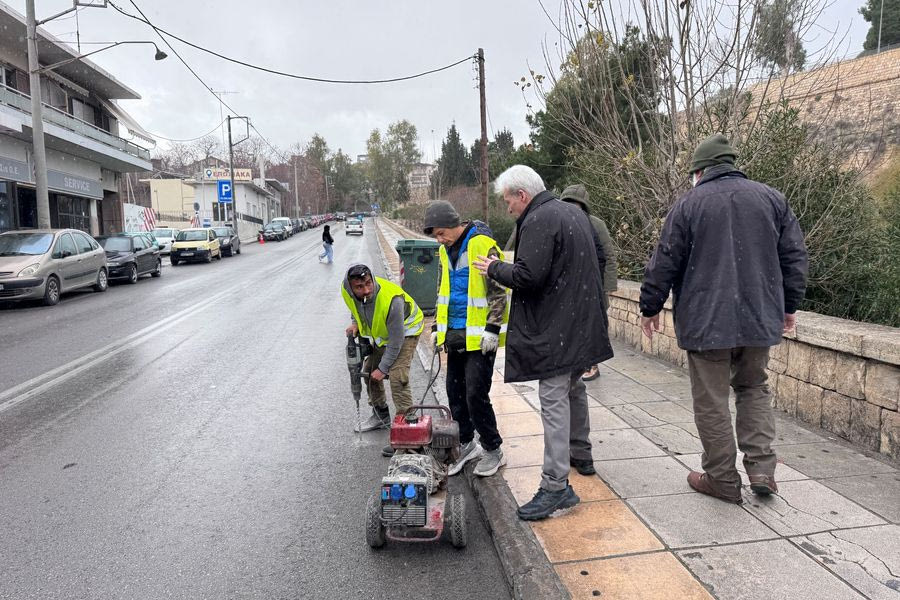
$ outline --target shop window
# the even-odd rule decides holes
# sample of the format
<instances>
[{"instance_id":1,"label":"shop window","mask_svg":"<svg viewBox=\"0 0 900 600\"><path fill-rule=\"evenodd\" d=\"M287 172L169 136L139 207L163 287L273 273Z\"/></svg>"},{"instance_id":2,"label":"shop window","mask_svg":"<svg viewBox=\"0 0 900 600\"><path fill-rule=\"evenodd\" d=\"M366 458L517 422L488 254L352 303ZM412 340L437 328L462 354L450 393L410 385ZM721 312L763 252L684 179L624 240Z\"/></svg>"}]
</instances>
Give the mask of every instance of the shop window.
<instances>
[{"instance_id":1,"label":"shop window","mask_svg":"<svg viewBox=\"0 0 900 600\"><path fill-rule=\"evenodd\" d=\"M0 181L0 233L10 230L14 228L13 213L12 189L12 184L4 181Z\"/></svg>"},{"instance_id":2,"label":"shop window","mask_svg":"<svg viewBox=\"0 0 900 600\"><path fill-rule=\"evenodd\" d=\"M90 200L83 198L71 197L63 195L56 195L57 199L58 223L58 228L68 228L77 229L88 232L90 231Z\"/></svg>"}]
</instances>

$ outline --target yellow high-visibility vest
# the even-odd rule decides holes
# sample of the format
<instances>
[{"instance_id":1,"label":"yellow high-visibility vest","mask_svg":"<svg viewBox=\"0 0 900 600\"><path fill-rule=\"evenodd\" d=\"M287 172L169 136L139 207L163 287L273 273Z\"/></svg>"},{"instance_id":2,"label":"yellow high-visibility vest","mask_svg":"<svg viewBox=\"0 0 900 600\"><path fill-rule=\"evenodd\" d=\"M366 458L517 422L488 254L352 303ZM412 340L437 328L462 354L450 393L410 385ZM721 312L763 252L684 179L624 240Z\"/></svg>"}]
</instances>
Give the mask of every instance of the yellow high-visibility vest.
<instances>
[{"instance_id":1,"label":"yellow high-visibility vest","mask_svg":"<svg viewBox=\"0 0 900 600\"><path fill-rule=\"evenodd\" d=\"M413 299L399 286L387 280L377 277L373 277L380 288L375 297L375 307L372 324L361 318L353 298L344 285L341 286L342 296L358 327L360 335L367 338L376 346L383 347L387 345L389 335L386 323L391 302L396 296L402 296L411 314L404 319L404 333L407 337L421 334L424 327L424 315Z\"/></svg>"},{"instance_id":2,"label":"yellow high-visibility vest","mask_svg":"<svg viewBox=\"0 0 900 600\"><path fill-rule=\"evenodd\" d=\"M487 296L487 277L480 274L473 262L480 256L488 256L490 249L496 249L502 261L503 254L495 240L486 235L476 234L469 239L467 246L460 254L457 261L457 269L466 264L469 268L466 319L466 351L480 350L481 337L486 325L489 312ZM436 308L437 343L442 346L445 342L449 319L450 283L450 270L449 257L445 247L441 245L439 249L441 276ZM504 347L509 316L509 302L507 302L499 337L499 346Z\"/></svg>"}]
</instances>

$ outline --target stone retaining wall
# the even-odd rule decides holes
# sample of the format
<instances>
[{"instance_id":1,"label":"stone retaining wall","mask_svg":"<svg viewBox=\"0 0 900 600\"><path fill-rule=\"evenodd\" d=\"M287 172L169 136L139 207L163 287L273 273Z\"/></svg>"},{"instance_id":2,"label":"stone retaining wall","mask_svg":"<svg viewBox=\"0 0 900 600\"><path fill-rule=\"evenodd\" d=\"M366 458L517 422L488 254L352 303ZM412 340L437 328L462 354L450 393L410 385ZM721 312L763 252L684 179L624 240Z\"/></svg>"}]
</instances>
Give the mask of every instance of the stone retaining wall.
<instances>
[{"instance_id":1,"label":"stone retaining wall","mask_svg":"<svg viewBox=\"0 0 900 600\"><path fill-rule=\"evenodd\" d=\"M863 448L900 459L900 329L850 321L801 311L798 315L796 332L785 335L781 344L772 348L769 365L769 381L775 407L802 421L822 428ZM634 282L619 280L618 290L610 295L610 335L643 352L686 368L686 353L677 346L670 301L666 306L660 321L662 331L650 341L641 332L638 306L640 285Z\"/></svg>"}]
</instances>

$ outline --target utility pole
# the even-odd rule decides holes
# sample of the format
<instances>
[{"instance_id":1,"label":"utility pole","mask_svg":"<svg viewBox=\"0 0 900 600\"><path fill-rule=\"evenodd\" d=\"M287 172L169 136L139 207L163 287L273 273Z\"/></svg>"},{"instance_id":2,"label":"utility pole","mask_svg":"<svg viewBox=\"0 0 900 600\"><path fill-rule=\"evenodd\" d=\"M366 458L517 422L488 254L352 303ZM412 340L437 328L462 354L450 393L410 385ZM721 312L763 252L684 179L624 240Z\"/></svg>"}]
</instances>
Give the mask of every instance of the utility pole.
<instances>
[{"instance_id":1,"label":"utility pole","mask_svg":"<svg viewBox=\"0 0 900 600\"><path fill-rule=\"evenodd\" d=\"M299 201L298 179L297 166L297 157L295 153L292 157L293 166L294 182L294 189L296 212L296 216L298 219L301 215L301 211Z\"/></svg>"},{"instance_id":2,"label":"utility pole","mask_svg":"<svg viewBox=\"0 0 900 600\"><path fill-rule=\"evenodd\" d=\"M487 145L488 147L486 112L485 80L484 57L484 52L482 48L478 48L478 56L479 84L480 104L481 134L481 187L483 218L486 225L489 221L488 188L488 162Z\"/></svg>"},{"instance_id":3,"label":"utility pole","mask_svg":"<svg viewBox=\"0 0 900 600\"><path fill-rule=\"evenodd\" d=\"M235 215L236 199L237 195L234 180L233 149L231 123L232 116L230 114L226 117L227 123L228 146L229 154L229 174L232 197L232 215ZM225 211L225 217L224 221L228 223L228 203L224 203L223 207ZM231 225L236 228L238 225L235 220Z\"/></svg>"},{"instance_id":4,"label":"utility pole","mask_svg":"<svg viewBox=\"0 0 900 600\"><path fill-rule=\"evenodd\" d=\"M880 54L881 43L882 27L883 18L884 0L882 0L881 3L879 21L878 39L877 44L877 49L876 54Z\"/></svg>"},{"instance_id":5,"label":"utility pole","mask_svg":"<svg viewBox=\"0 0 900 600\"><path fill-rule=\"evenodd\" d=\"M42 115L42 105L37 40L35 6L34 0L26 0L27 47L32 113L32 129L34 170L36 190L37 225L39 229L47 229L51 227L47 176L46 155Z\"/></svg>"}]
</instances>

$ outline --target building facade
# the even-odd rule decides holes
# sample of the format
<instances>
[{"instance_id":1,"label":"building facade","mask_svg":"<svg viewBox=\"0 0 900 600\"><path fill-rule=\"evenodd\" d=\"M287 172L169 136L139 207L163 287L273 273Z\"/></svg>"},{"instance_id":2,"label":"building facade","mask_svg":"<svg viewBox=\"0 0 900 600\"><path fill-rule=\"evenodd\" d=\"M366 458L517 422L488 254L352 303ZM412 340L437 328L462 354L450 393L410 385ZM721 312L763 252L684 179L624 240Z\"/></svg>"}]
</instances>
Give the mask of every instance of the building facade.
<instances>
[{"instance_id":1,"label":"building facade","mask_svg":"<svg viewBox=\"0 0 900 600\"><path fill-rule=\"evenodd\" d=\"M151 170L149 149L155 141L114 102L118 99L140 99L139 95L89 60L79 60L41 74L44 136L46 148L51 225L55 227L73 227L96 235L117 230L121 225L122 208L119 193L119 180L124 172ZM30 84L27 63L25 18L0 1L0 102L0 231L38 227L34 170ZM38 27L39 62L47 65L78 56L77 52Z\"/></svg>"}]
</instances>

